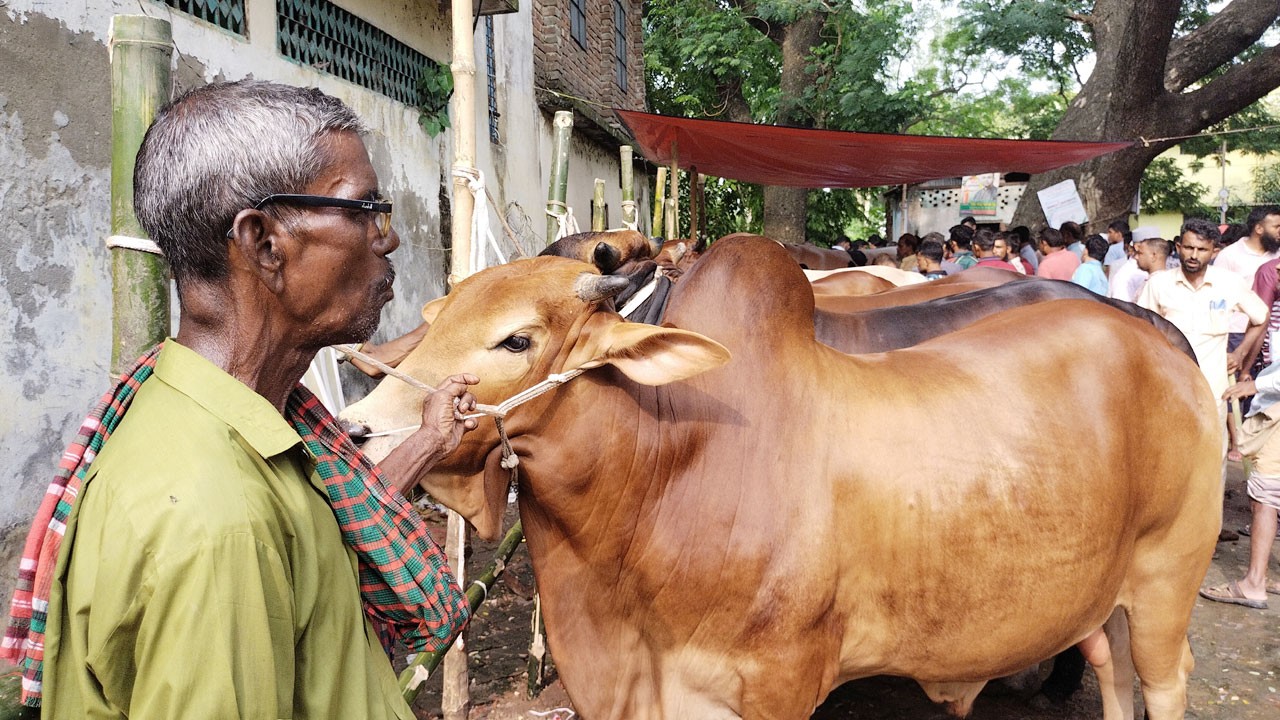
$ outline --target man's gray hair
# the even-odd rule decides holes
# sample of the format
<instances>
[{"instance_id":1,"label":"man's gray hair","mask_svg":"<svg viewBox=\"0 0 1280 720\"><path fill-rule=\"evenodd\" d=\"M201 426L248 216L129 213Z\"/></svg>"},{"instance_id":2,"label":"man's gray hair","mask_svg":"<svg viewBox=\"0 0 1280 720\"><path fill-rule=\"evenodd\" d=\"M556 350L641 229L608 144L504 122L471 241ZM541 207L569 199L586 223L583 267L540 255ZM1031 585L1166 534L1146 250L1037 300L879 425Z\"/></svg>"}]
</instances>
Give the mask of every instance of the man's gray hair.
<instances>
[{"instance_id":1,"label":"man's gray hair","mask_svg":"<svg viewBox=\"0 0 1280 720\"><path fill-rule=\"evenodd\" d=\"M348 131L363 134L368 131L346 104L317 90L259 81L208 84L187 93L160 109L139 150L134 175L134 208L140 224L165 253L173 273L180 285L186 280L216 281L228 273L227 233L238 213L274 193L299 193L318 178L329 162L322 140L326 133Z\"/></svg>"}]
</instances>

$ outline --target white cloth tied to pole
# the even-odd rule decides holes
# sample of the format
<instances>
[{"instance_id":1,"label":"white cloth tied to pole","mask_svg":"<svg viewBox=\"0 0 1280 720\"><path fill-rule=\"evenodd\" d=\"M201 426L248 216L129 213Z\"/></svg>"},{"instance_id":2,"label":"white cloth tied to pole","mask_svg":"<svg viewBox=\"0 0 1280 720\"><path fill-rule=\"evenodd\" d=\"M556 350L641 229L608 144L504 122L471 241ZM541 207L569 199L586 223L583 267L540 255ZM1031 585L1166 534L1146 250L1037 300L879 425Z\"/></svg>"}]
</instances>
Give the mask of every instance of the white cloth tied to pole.
<instances>
[{"instance_id":1,"label":"white cloth tied to pole","mask_svg":"<svg viewBox=\"0 0 1280 720\"><path fill-rule=\"evenodd\" d=\"M487 207L487 195L482 170L455 165L452 172L454 177L464 179L474 198L471 222L471 272L477 272L487 267L484 249L486 240L494 252L500 264L505 264L507 260L490 228Z\"/></svg>"},{"instance_id":2,"label":"white cloth tied to pole","mask_svg":"<svg viewBox=\"0 0 1280 720\"><path fill-rule=\"evenodd\" d=\"M634 231L638 231L638 204L632 200L625 200L621 202L623 222L622 223L625 228Z\"/></svg>"},{"instance_id":3,"label":"white cloth tied to pole","mask_svg":"<svg viewBox=\"0 0 1280 720\"><path fill-rule=\"evenodd\" d=\"M548 205L558 205L565 208L565 212L555 212L550 209L545 210L547 214L556 219L558 227L556 233L555 240L561 239L571 234L578 234L580 231L576 218L574 217L572 208L558 201L548 201Z\"/></svg>"},{"instance_id":4,"label":"white cloth tied to pole","mask_svg":"<svg viewBox=\"0 0 1280 720\"><path fill-rule=\"evenodd\" d=\"M114 248L118 247L163 256L163 252L155 242L149 239L122 235L110 235L105 238L105 243L108 248Z\"/></svg>"}]
</instances>

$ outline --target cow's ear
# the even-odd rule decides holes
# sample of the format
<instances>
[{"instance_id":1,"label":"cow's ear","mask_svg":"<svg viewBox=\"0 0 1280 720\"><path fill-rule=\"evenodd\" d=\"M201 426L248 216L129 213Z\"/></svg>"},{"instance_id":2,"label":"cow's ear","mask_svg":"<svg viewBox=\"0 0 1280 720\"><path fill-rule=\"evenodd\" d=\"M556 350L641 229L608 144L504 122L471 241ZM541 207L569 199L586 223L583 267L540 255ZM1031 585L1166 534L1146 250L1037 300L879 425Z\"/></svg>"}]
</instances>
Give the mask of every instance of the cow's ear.
<instances>
[{"instance_id":1,"label":"cow's ear","mask_svg":"<svg viewBox=\"0 0 1280 720\"><path fill-rule=\"evenodd\" d=\"M433 323L442 309L446 298L442 296L425 304L422 309L422 318L428 325Z\"/></svg>"},{"instance_id":2,"label":"cow's ear","mask_svg":"<svg viewBox=\"0 0 1280 720\"><path fill-rule=\"evenodd\" d=\"M614 366L637 383L656 386L685 379L727 364L731 357L729 351L722 345L700 334L680 329L616 321L607 324L595 323L581 336L586 343L573 354L587 359L583 362L571 364L567 367L590 368L608 364Z\"/></svg>"}]
</instances>

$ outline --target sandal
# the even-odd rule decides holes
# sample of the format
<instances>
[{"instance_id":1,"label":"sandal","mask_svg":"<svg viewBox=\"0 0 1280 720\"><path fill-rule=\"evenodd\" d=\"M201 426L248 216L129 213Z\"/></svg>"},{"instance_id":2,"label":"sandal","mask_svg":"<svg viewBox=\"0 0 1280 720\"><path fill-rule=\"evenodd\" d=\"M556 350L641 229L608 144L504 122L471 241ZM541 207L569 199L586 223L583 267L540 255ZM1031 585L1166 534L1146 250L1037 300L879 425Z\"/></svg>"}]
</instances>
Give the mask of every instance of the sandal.
<instances>
[{"instance_id":1,"label":"sandal","mask_svg":"<svg viewBox=\"0 0 1280 720\"><path fill-rule=\"evenodd\" d=\"M1239 605L1253 609L1267 609L1269 603L1265 600L1257 600L1246 597L1239 588L1238 581L1232 581L1224 585L1204 588L1199 591L1199 596L1212 601Z\"/></svg>"},{"instance_id":2,"label":"sandal","mask_svg":"<svg viewBox=\"0 0 1280 720\"><path fill-rule=\"evenodd\" d=\"M1273 595L1280 595L1280 581L1274 581L1267 584L1266 589L1266 593Z\"/></svg>"}]
</instances>

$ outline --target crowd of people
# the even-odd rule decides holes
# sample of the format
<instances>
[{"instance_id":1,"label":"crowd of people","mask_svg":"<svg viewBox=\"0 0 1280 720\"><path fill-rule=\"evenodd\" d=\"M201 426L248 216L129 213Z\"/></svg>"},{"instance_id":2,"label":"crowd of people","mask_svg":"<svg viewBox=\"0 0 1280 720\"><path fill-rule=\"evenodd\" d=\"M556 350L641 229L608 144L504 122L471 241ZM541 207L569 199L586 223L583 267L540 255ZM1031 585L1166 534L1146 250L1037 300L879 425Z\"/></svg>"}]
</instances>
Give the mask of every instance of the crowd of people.
<instances>
[{"instance_id":1,"label":"crowd of people","mask_svg":"<svg viewBox=\"0 0 1280 720\"><path fill-rule=\"evenodd\" d=\"M982 228L969 216L947 233L930 232L921 237L908 233L897 239L897 266L935 281L975 267L995 267L1041 278L1073 282L1101 296L1134 303L1166 318L1186 336L1218 405L1219 424L1223 429L1223 482L1229 460L1250 459L1247 492L1252 501L1252 521L1238 532L1223 527L1219 541L1237 541L1240 534L1251 535L1249 568L1243 578L1200 591L1204 598L1259 609L1267 607L1267 595L1280 595L1280 582L1267 582L1267 569L1280 518L1280 435L1274 432L1280 421L1280 365L1274 349L1280 317L1280 206L1254 208L1243 225L1219 225L1203 219L1187 219L1175 238L1167 238L1151 225L1133 228L1125 221L1110 222L1105 233L1089 234L1075 221L1039 231L1034 240L1028 227L994 230ZM1229 406L1237 401L1245 421L1238 427L1229 419Z\"/></svg>"}]
</instances>

